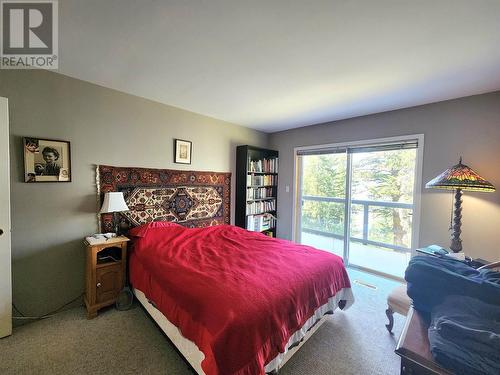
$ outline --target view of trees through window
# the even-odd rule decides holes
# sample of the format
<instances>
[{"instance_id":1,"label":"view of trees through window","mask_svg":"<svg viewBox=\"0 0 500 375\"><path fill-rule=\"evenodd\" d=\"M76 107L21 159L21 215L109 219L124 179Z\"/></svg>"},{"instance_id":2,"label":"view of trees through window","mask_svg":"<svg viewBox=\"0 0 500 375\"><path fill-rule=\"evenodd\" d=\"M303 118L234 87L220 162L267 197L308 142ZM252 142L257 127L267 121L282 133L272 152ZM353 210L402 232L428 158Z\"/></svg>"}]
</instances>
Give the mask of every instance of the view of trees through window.
<instances>
[{"instance_id":1,"label":"view of trees through window","mask_svg":"<svg viewBox=\"0 0 500 375\"><path fill-rule=\"evenodd\" d=\"M387 244L403 248L411 248L411 229L414 175L416 149L403 149L399 150L352 153L351 183L351 238L362 241L363 239L382 244ZM346 173L347 157L345 153L320 155L308 155L302 157L302 194L303 198L302 211L302 229L329 233L340 239L344 235Z\"/></svg>"}]
</instances>

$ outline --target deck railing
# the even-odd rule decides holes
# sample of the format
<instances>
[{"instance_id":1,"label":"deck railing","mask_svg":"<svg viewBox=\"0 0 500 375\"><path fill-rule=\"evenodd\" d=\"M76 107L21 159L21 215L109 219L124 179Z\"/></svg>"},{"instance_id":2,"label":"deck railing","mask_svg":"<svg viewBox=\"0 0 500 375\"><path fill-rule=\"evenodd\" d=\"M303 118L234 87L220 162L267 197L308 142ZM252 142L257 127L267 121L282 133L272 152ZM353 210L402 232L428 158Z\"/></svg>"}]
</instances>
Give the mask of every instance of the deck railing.
<instances>
[{"instance_id":1,"label":"deck railing","mask_svg":"<svg viewBox=\"0 0 500 375\"><path fill-rule=\"evenodd\" d=\"M383 242L370 240L368 237L369 233L368 231L369 227L369 210L370 206L388 208L413 210L413 204L394 202L388 202L365 200L356 200L351 200L351 205L359 205L363 206L363 223L362 238L350 236L350 241L358 242L367 245L371 245L391 249L400 252L408 253L411 249L409 247L401 246ZM345 205L345 198L313 196L306 195L301 197L303 201L310 201L334 203L340 203ZM302 231L313 234L344 240L344 235L341 235L330 232L309 228L304 228L303 226Z\"/></svg>"}]
</instances>

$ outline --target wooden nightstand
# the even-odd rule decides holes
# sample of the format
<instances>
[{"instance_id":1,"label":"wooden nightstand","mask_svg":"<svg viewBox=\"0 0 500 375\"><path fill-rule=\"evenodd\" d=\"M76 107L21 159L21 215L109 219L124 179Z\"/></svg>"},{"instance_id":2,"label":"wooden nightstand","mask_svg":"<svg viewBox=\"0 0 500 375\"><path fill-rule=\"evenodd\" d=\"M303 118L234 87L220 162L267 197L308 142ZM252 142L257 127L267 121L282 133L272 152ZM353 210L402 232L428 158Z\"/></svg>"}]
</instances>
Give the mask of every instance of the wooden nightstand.
<instances>
[{"instance_id":1,"label":"wooden nightstand","mask_svg":"<svg viewBox=\"0 0 500 375\"><path fill-rule=\"evenodd\" d=\"M90 245L87 241L85 241L86 247L85 298L84 298L87 311L87 318L91 319L97 316L97 311L101 308L115 303L118 296L125 284L126 268L127 243L129 240L127 237L121 236Z\"/></svg>"}]
</instances>

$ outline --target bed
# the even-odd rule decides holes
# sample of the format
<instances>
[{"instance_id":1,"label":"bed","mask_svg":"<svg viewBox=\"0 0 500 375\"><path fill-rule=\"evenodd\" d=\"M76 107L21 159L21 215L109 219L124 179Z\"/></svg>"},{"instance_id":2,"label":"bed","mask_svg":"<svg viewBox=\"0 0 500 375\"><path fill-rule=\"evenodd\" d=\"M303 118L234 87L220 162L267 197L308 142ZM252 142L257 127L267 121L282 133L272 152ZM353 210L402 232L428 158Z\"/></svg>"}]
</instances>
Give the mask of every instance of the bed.
<instances>
[{"instance_id":1,"label":"bed","mask_svg":"<svg viewBox=\"0 0 500 375\"><path fill-rule=\"evenodd\" d=\"M249 375L275 373L325 321L325 317L337 308L347 309L354 301L348 276L341 258L329 253L228 225L229 189L228 173L221 176L214 173L206 180L196 174L205 172L183 172L188 176L171 178L180 171L127 169L112 167L98 168L100 194L109 191L123 191L131 211L125 218L130 226L129 234L133 241L129 263L129 277L135 296L196 372L201 375ZM161 206L162 215L181 216L176 210L175 199L185 199L179 205L186 220L157 220L160 215L152 213L151 208ZM194 209L197 214L185 210L186 204ZM137 188L145 192L142 197L137 195ZM200 206L205 204L211 207L201 210ZM142 223L135 219L145 217Z\"/></svg>"}]
</instances>

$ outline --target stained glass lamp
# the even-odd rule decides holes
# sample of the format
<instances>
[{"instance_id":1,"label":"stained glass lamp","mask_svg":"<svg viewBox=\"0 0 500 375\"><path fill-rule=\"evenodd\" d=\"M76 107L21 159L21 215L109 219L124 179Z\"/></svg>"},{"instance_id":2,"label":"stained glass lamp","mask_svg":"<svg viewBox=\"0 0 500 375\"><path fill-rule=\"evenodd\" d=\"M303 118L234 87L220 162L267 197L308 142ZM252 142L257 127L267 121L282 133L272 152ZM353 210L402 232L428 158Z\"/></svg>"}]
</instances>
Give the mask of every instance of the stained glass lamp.
<instances>
[{"instance_id":1,"label":"stained glass lamp","mask_svg":"<svg viewBox=\"0 0 500 375\"><path fill-rule=\"evenodd\" d=\"M454 252L460 252L462 249L462 240L460 239L461 229L462 207L461 209L462 199L462 191L494 192L495 188L491 183L487 181L466 165L462 164L462 158L460 158L459 163L448 169L426 184L426 188L430 188L451 190L455 190L455 198L453 216L451 227L452 231L450 249Z\"/></svg>"}]
</instances>

